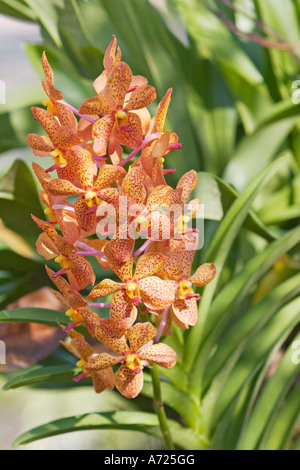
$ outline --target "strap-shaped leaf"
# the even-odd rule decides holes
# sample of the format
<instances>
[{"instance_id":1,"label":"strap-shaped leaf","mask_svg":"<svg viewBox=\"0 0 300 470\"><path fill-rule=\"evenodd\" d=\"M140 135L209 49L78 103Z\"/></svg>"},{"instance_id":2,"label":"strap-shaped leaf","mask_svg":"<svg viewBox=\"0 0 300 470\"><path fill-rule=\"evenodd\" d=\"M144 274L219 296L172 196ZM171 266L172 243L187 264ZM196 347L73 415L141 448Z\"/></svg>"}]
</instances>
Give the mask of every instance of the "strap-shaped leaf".
<instances>
[{"instance_id":1,"label":"strap-shaped leaf","mask_svg":"<svg viewBox=\"0 0 300 470\"><path fill-rule=\"evenodd\" d=\"M224 335L220 344L217 348L215 353L209 361L205 370L205 375L204 390L206 390L216 374L223 368L225 364L236 351L238 347L241 352L246 345L272 318L278 311L281 308L293 298L300 294L300 273L280 285L275 289L264 299L260 303L249 308L241 318L233 324L229 330Z\"/></svg>"},{"instance_id":2,"label":"strap-shaped leaf","mask_svg":"<svg viewBox=\"0 0 300 470\"><path fill-rule=\"evenodd\" d=\"M37 385L42 385L52 383L56 383L61 381L65 381L72 380L72 378L79 374L80 370L71 364L68 365L60 365L50 366L36 365L32 367L14 373L12 377L7 381L2 390L7 390L14 389L26 386Z\"/></svg>"},{"instance_id":3,"label":"strap-shaped leaf","mask_svg":"<svg viewBox=\"0 0 300 470\"><path fill-rule=\"evenodd\" d=\"M273 419L279 405L283 402L286 395L294 381L299 374L299 365L293 362L292 358L294 350L292 343L285 353L284 357L280 364L278 369L268 382L261 394L255 406L248 423L246 431L241 441L240 446L241 450L264 448L264 441ZM287 438L286 433L289 428L288 424L290 421L285 422L281 419L281 424L287 428L281 435L284 443L284 437ZM295 339L300 341L300 335ZM298 395L298 407L300 401ZM294 402L292 401L292 407L294 407Z\"/></svg>"},{"instance_id":4,"label":"strap-shaped leaf","mask_svg":"<svg viewBox=\"0 0 300 470\"><path fill-rule=\"evenodd\" d=\"M23 322L36 323L50 326L59 328L59 323L63 325L68 325L70 321L66 316L64 312L54 310L34 308L22 308L18 309L6 310L0 312L0 322Z\"/></svg>"},{"instance_id":5,"label":"strap-shaped leaf","mask_svg":"<svg viewBox=\"0 0 300 470\"><path fill-rule=\"evenodd\" d=\"M297 297L278 312L276 316L251 340L232 369L225 374L220 373L216 378L205 397L203 404L204 409L208 403L212 412L209 416L210 426L211 430L216 427L232 403L239 395L244 387L259 370L263 368L274 351L276 351L283 343L296 325L299 320L300 297Z\"/></svg>"},{"instance_id":6,"label":"strap-shaped leaf","mask_svg":"<svg viewBox=\"0 0 300 470\"><path fill-rule=\"evenodd\" d=\"M21 436L14 442L13 447L16 448L22 445L28 444L36 441L42 439L71 432L89 430L123 430L136 431L159 438L161 438L161 433L158 424L158 420L156 415L152 413L140 412L139 411L118 411L88 414L71 417L51 422L31 430ZM194 433L191 429L183 427L175 421L169 419L169 423L174 441L179 447L184 449L197 450L203 449L205 445L202 438Z\"/></svg>"},{"instance_id":7,"label":"strap-shaped leaf","mask_svg":"<svg viewBox=\"0 0 300 470\"><path fill-rule=\"evenodd\" d=\"M202 298L199 309L199 319L197 325L191 330L187 341L185 362L187 369L191 370L195 359L197 355L197 347L194 346L199 344L199 339L201 338L208 313L210 310L212 301L226 260L232 246L241 228L249 213L252 203L259 192L264 185L278 170L281 166L286 164L286 158L280 158L269 166L265 171L261 173L235 201L231 206L225 217L221 223L213 239L206 257L206 262L213 262L216 267L216 275L214 280L204 289ZM223 302L221 308L221 314L224 308ZM210 311L210 320L212 316Z\"/></svg>"}]
</instances>

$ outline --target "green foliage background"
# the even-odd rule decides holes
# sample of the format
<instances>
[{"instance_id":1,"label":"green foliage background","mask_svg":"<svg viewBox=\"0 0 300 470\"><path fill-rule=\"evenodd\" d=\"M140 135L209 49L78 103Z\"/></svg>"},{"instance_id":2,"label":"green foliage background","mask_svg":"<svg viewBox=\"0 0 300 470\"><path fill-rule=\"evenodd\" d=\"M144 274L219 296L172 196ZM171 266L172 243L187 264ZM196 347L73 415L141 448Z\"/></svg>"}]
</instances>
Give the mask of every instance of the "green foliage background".
<instances>
[{"instance_id":1,"label":"green foliage background","mask_svg":"<svg viewBox=\"0 0 300 470\"><path fill-rule=\"evenodd\" d=\"M179 356L178 366L169 371L162 371L162 391L175 444L183 449L300 449L299 418L299 366L293 361L295 341L299 340L300 302L300 137L299 105L292 103L293 82L299 78L300 58L300 0L234 0L232 9L222 0L168 0L159 7L146 0L0 0L0 13L40 24L44 44L26 44L27 55L41 77L40 57L44 49L54 69L57 87L63 90L66 100L76 106L93 94L92 81L101 73L103 52L115 33L124 56L135 74L145 75L156 88L160 100L170 86L174 90L168 125L179 135L184 149L173 154L171 164L178 172L169 179L173 183L185 172L193 168L200 173L196 192L206 207L205 244L196 262L215 262L217 269L217 279L202 290L198 325L185 333L174 327L174 335L166 341L175 348ZM24 321L55 325L66 322L64 314L36 309L4 310L9 303L49 282L44 273L44 261L33 254L24 256L9 243L0 241L0 321ZM30 431L19 438L15 445L25 444L44 437L81 429L133 429L160 438L160 432L151 406L152 388L148 376L143 391L130 411L124 400L122 410L63 419ZM43 216L35 181L26 164L18 159L0 180L0 217L7 228L21 236L33 250L38 233L29 215ZM14 101L0 107L0 152L26 147L26 133L38 131L29 110L43 100L41 90L34 88L25 95L17 89ZM77 371L70 358L58 352L44 364L10 375L5 389L35 385L66 386L66 378L72 378ZM268 371L278 350L283 357L271 376ZM104 274L98 270L98 280Z\"/></svg>"}]
</instances>

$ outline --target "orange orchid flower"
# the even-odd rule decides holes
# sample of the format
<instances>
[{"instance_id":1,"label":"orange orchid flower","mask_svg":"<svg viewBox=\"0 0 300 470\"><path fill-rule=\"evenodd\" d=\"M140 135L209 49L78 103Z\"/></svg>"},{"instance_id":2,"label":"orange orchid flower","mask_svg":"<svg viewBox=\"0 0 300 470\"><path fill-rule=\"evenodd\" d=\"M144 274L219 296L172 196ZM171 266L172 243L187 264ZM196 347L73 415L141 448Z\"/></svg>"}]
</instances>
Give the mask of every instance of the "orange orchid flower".
<instances>
[{"instance_id":1,"label":"orange orchid flower","mask_svg":"<svg viewBox=\"0 0 300 470\"><path fill-rule=\"evenodd\" d=\"M96 393L100 393L108 388L112 390L114 387L114 375L113 371L111 367L107 367L103 370L91 371L87 371L89 363L93 360L95 353L94 349L85 341L84 336L80 334L74 330L70 330L67 335L71 338L71 342L62 341L61 344L71 353L76 356L79 360L76 366L82 369L83 373L74 379L73 380L77 382L85 378L91 377L93 384Z\"/></svg>"},{"instance_id":2,"label":"orange orchid flower","mask_svg":"<svg viewBox=\"0 0 300 470\"><path fill-rule=\"evenodd\" d=\"M36 244L38 253L47 260L55 259L58 264L60 264L61 268L55 275L56 276L66 273L73 289L77 291L84 289L89 284L93 286L96 278L91 265L83 256L77 255L78 248L66 241L63 237L59 236L54 227L49 223L43 221L33 216L31 217L43 231Z\"/></svg>"},{"instance_id":3,"label":"orange orchid flower","mask_svg":"<svg viewBox=\"0 0 300 470\"><path fill-rule=\"evenodd\" d=\"M154 88L147 84L138 86L131 94L126 103L126 97L130 88L133 76L130 68L125 62L119 61L112 67L107 79L106 86L97 97L87 99L81 106L79 111L81 114L101 116L93 126L94 150L96 154L101 156L106 154L109 141L111 141L110 154L114 152L117 143L133 149L140 146L143 140L143 125L141 119L135 111L140 110L150 105L156 98L156 93Z\"/></svg>"},{"instance_id":4,"label":"orange orchid flower","mask_svg":"<svg viewBox=\"0 0 300 470\"><path fill-rule=\"evenodd\" d=\"M168 369L175 366L177 359L177 355L170 347L163 343L157 344L152 344L157 332L155 327L150 323L138 323L128 329L126 335L129 345L124 341L120 340L119 344L114 343L113 346L110 342L110 347L120 355L118 357L103 353L89 360L84 370L88 374L95 373L117 364L121 363L121 366L115 374L114 381L117 388L122 395L127 398L135 398L141 391L143 387L143 368L151 363L153 363ZM97 336L103 338L101 327Z\"/></svg>"},{"instance_id":5,"label":"orange orchid flower","mask_svg":"<svg viewBox=\"0 0 300 470\"><path fill-rule=\"evenodd\" d=\"M111 306L110 317L120 329L126 329L133 325L136 319L137 313L136 306L143 300L146 306L156 310L163 309L172 304L175 300L176 284L172 281L164 281L154 275L163 265L164 259L161 254L151 253L142 255L138 260L134 276L133 273L133 258L123 264L116 260L111 251L109 245L106 245L104 252L110 264L111 268L117 275L121 279L122 283L118 283L109 279L105 279L92 290L88 297L88 301L98 299L114 293Z\"/></svg>"},{"instance_id":6,"label":"orange orchid flower","mask_svg":"<svg viewBox=\"0 0 300 470\"><path fill-rule=\"evenodd\" d=\"M90 171L92 162L90 153L81 148L81 154L85 153L80 161L78 158L73 160L73 170L77 172L80 182L80 187L76 186L70 181L62 179L51 181L46 189L53 196L62 196L66 197L73 196L80 196L76 201L74 205L76 217L80 227L85 231L89 232L95 228L96 224L96 210L101 198L105 196L105 192L101 191L109 187L124 176L126 172L123 168L112 165L105 165L100 168L99 174L94 182L94 172ZM95 210L91 210L94 206Z\"/></svg>"},{"instance_id":7,"label":"orange orchid flower","mask_svg":"<svg viewBox=\"0 0 300 470\"><path fill-rule=\"evenodd\" d=\"M48 111L57 116L57 111L56 107L58 101L63 100L63 96L62 92L54 88L54 78L53 71L48 61L45 51L44 50L42 57L42 65L46 80L46 82L42 81L42 85L45 92L49 99L43 102L44 106L46 106Z\"/></svg>"},{"instance_id":8,"label":"orange orchid flower","mask_svg":"<svg viewBox=\"0 0 300 470\"><path fill-rule=\"evenodd\" d=\"M65 313L73 322L66 328L63 329L66 332L83 324L92 337L95 337L99 319L98 315L87 308L88 302L83 298L79 292L75 291L65 279L61 276L55 276L55 272L46 266L46 270L49 277L59 290L60 292L53 290L54 295L69 309Z\"/></svg>"},{"instance_id":9,"label":"orange orchid flower","mask_svg":"<svg viewBox=\"0 0 300 470\"><path fill-rule=\"evenodd\" d=\"M186 250L185 240L172 243L170 247L177 250L165 253L165 261L163 267L159 269L159 274L169 279L176 281L177 287L176 297L171 309L176 318L181 324L194 326L197 321L197 300L200 300L200 296L194 293L193 286L199 287L203 287L214 279L216 272L215 264L207 263L199 267L191 277L192 265L195 254L195 250ZM195 234L193 238L197 239L199 235Z\"/></svg>"},{"instance_id":10,"label":"orange orchid flower","mask_svg":"<svg viewBox=\"0 0 300 470\"><path fill-rule=\"evenodd\" d=\"M58 177L66 177L67 171L62 171L68 165L68 155L70 150L82 142L82 139L77 134L78 128L78 124L74 114L61 103L57 102L55 106L57 111L57 117L47 110L35 107L32 108L32 110L34 117L42 126L48 135L46 137L33 134L28 134L27 142L33 150L35 155L42 157L47 156L52 156L55 165L47 170L50 171L58 170Z\"/></svg>"}]
</instances>

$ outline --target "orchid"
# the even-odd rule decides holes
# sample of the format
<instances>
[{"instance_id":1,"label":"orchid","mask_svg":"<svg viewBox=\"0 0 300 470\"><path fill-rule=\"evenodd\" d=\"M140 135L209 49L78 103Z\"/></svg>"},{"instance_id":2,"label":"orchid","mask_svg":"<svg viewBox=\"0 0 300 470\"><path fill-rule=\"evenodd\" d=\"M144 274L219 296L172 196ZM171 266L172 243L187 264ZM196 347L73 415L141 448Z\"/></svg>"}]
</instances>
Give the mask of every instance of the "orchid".
<instances>
[{"instance_id":1,"label":"orchid","mask_svg":"<svg viewBox=\"0 0 300 470\"><path fill-rule=\"evenodd\" d=\"M92 361L95 354L94 349L85 341L84 336L80 334L74 330L70 330L67 335L71 338L71 342L61 342L65 348L79 359L77 363L77 367L82 369L82 374L73 380L77 382L81 379L91 377L93 382L94 390L95 388L96 393L100 393L108 388L112 390L114 386L114 376L112 368L108 367L103 370L91 371L88 374L86 371L91 360Z\"/></svg>"},{"instance_id":2,"label":"orchid","mask_svg":"<svg viewBox=\"0 0 300 470\"><path fill-rule=\"evenodd\" d=\"M130 88L133 76L130 67L124 62L118 61L112 68L107 78L107 82L104 88L97 97L91 98L85 101L81 106L79 112L83 114L100 116L93 126L94 150L97 155L105 155L107 151L108 142L110 142L110 154L114 152L117 143L128 146L130 148L136 148L142 143L143 137L143 126L140 117L135 111L140 110L150 105L156 99L156 93L154 88L149 85L140 85L131 93L129 98L126 102L126 97Z\"/></svg>"},{"instance_id":3,"label":"orchid","mask_svg":"<svg viewBox=\"0 0 300 470\"><path fill-rule=\"evenodd\" d=\"M170 347L165 344L151 344L157 332L155 327L150 322L145 323L138 323L128 329L126 334L126 338L129 342L129 347L124 337L124 342L110 344L111 348L120 356L114 356L104 353L97 356L88 361L84 370L87 374L105 370L109 367L121 363L122 365L115 374L114 381L117 388L124 397L129 398L134 398L141 392L143 385L143 368L151 363L159 365L165 368L172 368L175 364L177 359L177 355ZM103 335L100 329L98 335L104 342Z\"/></svg>"},{"instance_id":4,"label":"orchid","mask_svg":"<svg viewBox=\"0 0 300 470\"><path fill-rule=\"evenodd\" d=\"M151 370L156 392L160 387L156 365L169 370L177 364L177 353L159 339L170 332L171 320L182 329L196 324L199 294L194 292L193 286L202 287L212 281L216 272L214 265L207 263L200 266L192 276L192 265L197 248L198 230L187 227L201 205L199 199L188 201L197 183L197 174L193 169L182 177L175 188L167 184L166 175L173 170L164 170L165 157L173 150L182 148L177 135L164 128L172 92L170 88L158 106L156 115L151 119L147 108L156 98L156 92L144 77L133 76L130 68L123 60L114 35L104 57L104 70L93 84L98 96L86 99L78 110L63 100L62 94L55 89L53 73L45 53L41 59L46 80L42 85L50 100L44 103L48 109L32 108L33 115L47 133L46 137L30 134L27 141L37 156L53 156L55 164L46 171L34 162L33 169L42 187L40 195L48 221L41 220L33 215L33 219L42 231L36 244L38 253L47 260L54 260L60 267L57 272L46 266L47 274L58 290L53 291L56 297L65 307L65 313L71 322L62 330L70 337L63 345L80 360L76 365L83 371L74 381L90 377L97 393L115 387L125 398L134 398L143 390L144 368ZM88 334L110 350L97 354L81 333L76 332L77 327L85 328ZM103 270L111 270L115 276L105 278L95 285L97 277L93 267L95 259ZM104 318L97 312L99 308L109 308L109 318ZM134 150L123 160L123 146ZM101 235L108 224L107 233L111 239L94 237ZM166 428L163 407L158 414ZM136 235L146 240L137 248ZM111 217L118 225L108 226ZM159 325L158 331L150 320L156 321ZM57 170L57 178L49 175ZM85 292L89 284L92 288L90 292ZM106 304L97 300L107 298Z\"/></svg>"}]
</instances>

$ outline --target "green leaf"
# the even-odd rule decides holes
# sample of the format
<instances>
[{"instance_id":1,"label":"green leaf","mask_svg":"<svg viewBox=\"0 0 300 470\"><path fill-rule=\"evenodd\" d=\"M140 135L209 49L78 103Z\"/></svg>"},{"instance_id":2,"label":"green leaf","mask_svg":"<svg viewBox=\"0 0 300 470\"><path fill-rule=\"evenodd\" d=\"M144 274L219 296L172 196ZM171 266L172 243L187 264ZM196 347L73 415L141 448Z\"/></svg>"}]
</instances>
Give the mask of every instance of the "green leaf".
<instances>
[{"instance_id":1,"label":"green leaf","mask_svg":"<svg viewBox=\"0 0 300 470\"><path fill-rule=\"evenodd\" d=\"M289 393L283 405L276 416L276 420L266 441L263 447L264 450L283 450L288 449L287 445L288 446L292 432L299 418L300 408L300 402L299 398L300 388L300 383Z\"/></svg>"},{"instance_id":2,"label":"green leaf","mask_svg":"<svg viewBox=\"0 0 300 470\"><path fill-rule=\"evenodd\" d=\"M272 164L253 181L248 187L235 201L230 208L220 225L213 239L206 257L206 262L213 262L216 266L216 277L204 290L199 309L199 319L197 325L191 330L187 341L185 362L187 369L191 370L197 354L197 348L194 346L199 343L206 320L224 265L233 243L238 234L240 229L247 217L252 204L259 191L263 186L278 170L281 166L286 164L286 158L281 158Z\"/></svg>"},{"instance_id":3,"label":"green leaf","mask_svg":"<svg viewBox=\"0 0 300 470\"><path fill-rule=\"evenodd\" d=\"M59 19L59 29L63 44L65 50L82 76L89 79L94 80L99 75L104 55L102 51L97 48L92 46L89 37L88 28L85 23L77 4L76 0L65 0L65 7L61 12Z\"/></svg>"},{"instance_id":4,"label":"green leaf","mask_svg":"<svg viewBox=\"0 0 300 470\"><path fill-rule=\"evenodd\" d=\"M46 2L42 0L25 0L25 1L35 14L38 19L45 28L57 46L60 47L62 46L61 38L60 37L58 27L60 12L60 10L64 8L64 0L54 0Z\"/></svg>"},{"instance_id":5,"label":"green leaf","mask_svg":"<svg viewBox=\"0 0 300 470\"><path fill-rule=\"evenodd\" d=\"M282 145L297 123L298 117L291 117L260 127L252 134L244 137L239 144L235 152L224 173L224 179L233 185L237 190L243 190L252 179L257 177L279 150Z\"/></svg>"},{"instance_id":6,"label":"green leaf","mask_svg":"<svg viewBox=\"0 0 300 470\"><path fill-rule=\"evenodd\" d=\"M36 16L34 12L21 1L19 0L0 0L0 13L20 19L25 20L29 20L34 21L36 20Z\"/></svg>"},{"instance_id":7,"label":"green leaf","mask_svg":"<svg viewBox=\"0 0 300 470\"><path fill-rule=\"evenodd\" d=\"M115 411L111 412L95 413L76 416L55 421L49 423L31 430L19 437L13 444L14 448L34 442L41 439L71 432L89 430L121 430L136 431L159 438L161 437L157 416L155 414L135 411ZM183 427L175 421L169 420L169 423L174 441L178 446L184 449L202 449L203 445L200 438L194 434L192 430Z\"/></svg>"},{"instance_id":8,"label":"green leaf","mask_svg":"<svg viewBox=\"0 0 300 470\"><path fill-rule=\"evenodd\" d=\"M272 320L250 341L232 370L225 379L225 381L212 386L204 400L213 400L214 406L210 403L212 413L209 417L211 429L214 429L218 424L231 404L236 399L243 388L251 379L266 363L271 356L283 343L296 325L299 319L300 296L282 308ZM292 364L294 373L297 367ZM263 419L260 425L265 426ZM278 391L274 391L274 397ZM268 408L265 413L269 413Z\"/></svg>"},{"instance_id":9,"label":"green leaf","mask_svg":"<svg viewBox=\"0 0 300 470\"><path fill-rule=\"evenodd\" d=\"M213 379L238 348L241 352L245 348L247 344L270 320L284 305L296 296L300 294L300 274L297 274L280 285L276 288L266 297L262 301L246 310L244 314L226 331L219 346L208 362L205 371L205 378L204 389L206 390Z\"/></svg>"},{"instance_id":10,"label":"green leaf","mask_svg":"<svg viewBox=\"0 0 300 470\"><path fill-rule=\"evenodd\" d=\"M293 351L292 343L285 353L283 359L274 375L269 380L259 397L247 425L247 429L242 438L239 446L241 450L264 448L264 437L278 407L283 400L299 373L299 368L297 364L293 363L292 359ZM283 432L282 437L286 436L285 439L289 438ZM296 339L300 340L300 334ZM281 419L281 424L284 424ZM294 419L296 420L296 415Z\"/></svg>"},{"instance_id":11,"label":"green leaf","mask_svg":"<svg viewBox=\"0 0 300 470\"><path fill-rule=\"evenodd\" d=\"M37 308L23 308L19 309L5 310L0 312L0 322L23 322L36 323L50 326L59 328L59 323L65 326L69 324L69 320L66 316L64 312L54 310Z\"/></svg>"},{"instance_id":12,"label":"green leaf","mask_svg":"<svg viewBox=\"0 0 300 470\"><path fill-rule=\"evenodd\" d=\"M2 389L6 391L11 389L15 389L26 386L37 385L41 385L63 381L72 380L75 376L79 374L80 370L71 364L69 365L48 366L40 365L36 365L31 367L24 370L19 371L12 376L6 383Z\"/></svg>"},{"instance_id":13,"label":"green leaf","mask_svg":"<svg viewBox=\"0 0 300 470\"><path fill-rule=\"evenodd\" d=\"M199 197L202 203L205 207L205 219L220 220L223 218L223 213L227 213L230 208L239 195L231 186L222 179L215 175L204 172L198 172L198 182L195 191L195 197ZM248 215L245 220L243 226L269 241L273 241L278 237L269 228L264 225L254 211L250 210Z\"/></svg>"},{"instance_id":14,"label":"green leaf","mask_svg":"<svg viewBox=\"0 0 300 470\"><path fill-rule=\"evenodd\" d=\"M25 163L21 160L16 160L6 173L0 180L0 217L3 221L6 227L23 236L31 236L33 241L37 239L39 232L36 225L31 218L31 213L43 219L43 213L38 195L37 188L34 180L32 174Z\"/></svg>"}]
</instances>

